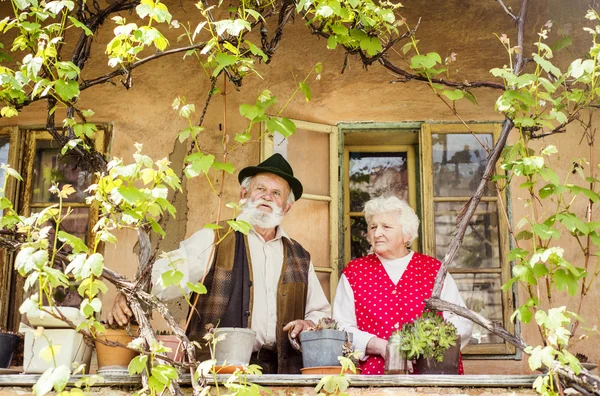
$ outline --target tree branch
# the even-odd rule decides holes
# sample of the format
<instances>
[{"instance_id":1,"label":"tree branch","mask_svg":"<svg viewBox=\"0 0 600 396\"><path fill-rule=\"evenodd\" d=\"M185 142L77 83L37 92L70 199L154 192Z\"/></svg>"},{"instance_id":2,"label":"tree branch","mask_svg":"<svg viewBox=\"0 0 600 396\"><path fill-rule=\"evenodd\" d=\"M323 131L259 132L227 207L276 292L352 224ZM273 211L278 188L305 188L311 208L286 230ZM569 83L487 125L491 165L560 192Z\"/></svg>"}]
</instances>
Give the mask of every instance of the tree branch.
<instances>
[{"instance_id":1,"label":"tree branch","mask_svg":"<svg viewBox=\"0 0 600 396\"><path fill-rule=\"evenodd\" d=\"M518 21L518 18L512 13L510 11L503 2L502 0L496 0L502 7L504 10L513 20Z\"/></svg>"},{"instance_id":2,"label":"tree branch","mask_svg":"<svg viewBox=\"0 0 600 396\"><path fill-rule=\"evenodd\" d=\"M191 50L200 49L205 47L207 43L203 42L198 44L177 48L162 52L160 52L142 59L132 64L126 69L122 68L93 79L84 81L80 86L80 92L92 86L107 82L114 77L128 74L132 70L144 64L156 59L166 56Z\"/></svg>"}]
</instances>

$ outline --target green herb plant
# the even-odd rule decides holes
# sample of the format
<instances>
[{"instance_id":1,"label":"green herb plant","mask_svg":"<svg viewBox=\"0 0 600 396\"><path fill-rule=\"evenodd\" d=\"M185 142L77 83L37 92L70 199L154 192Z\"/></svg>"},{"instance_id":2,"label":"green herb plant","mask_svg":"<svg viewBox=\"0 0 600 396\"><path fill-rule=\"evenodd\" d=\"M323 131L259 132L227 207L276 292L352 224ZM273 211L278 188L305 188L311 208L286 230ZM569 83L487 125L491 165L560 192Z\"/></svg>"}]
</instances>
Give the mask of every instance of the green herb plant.
<instances>
[{"instance_id":1,"label":"green herb plant","mask_svg":"<svg viewBox=\"0 0 600 396\"><path fill-rule=\"evenodd\" d=\"M444 354L451 346L455 346L457 341L457 332L455 326L451 323L444 320L442 316L430 311L425 311L421 317L415 319L413 322L405 323L400 330L393 332L390 338L394 338L399 337L398 348L408 359L429 358L435 358L437 362L442 362Z\"/></svg>"}]
</instances>

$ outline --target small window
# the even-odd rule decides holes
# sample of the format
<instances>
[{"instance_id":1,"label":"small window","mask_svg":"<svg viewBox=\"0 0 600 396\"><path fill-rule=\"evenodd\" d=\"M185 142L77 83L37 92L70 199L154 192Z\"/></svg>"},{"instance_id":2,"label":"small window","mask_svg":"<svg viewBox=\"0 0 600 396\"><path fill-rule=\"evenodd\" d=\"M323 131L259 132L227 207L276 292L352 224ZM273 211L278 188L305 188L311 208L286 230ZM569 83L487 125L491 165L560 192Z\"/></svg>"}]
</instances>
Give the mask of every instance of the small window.
<instances>
[{"instance_id":1,"label":"small window","mask_svg":"<svg viewBox=\"0 0 600 396\"><path fill-rule=\"evenodd\" d=\"M70 215L60 224L63 230L84 240L90 246L94 243L92 230L98 218L98 211L96 206L85 203L86 189L95 182L93 173L79 166L77 158L69 155L61 156L61 148L47 131L36 129L20 129L15 127L10 129L10 134L0 132L0 162L8 163L22 175L24 180L18 186L9 184L6 196L12 197L16 209L27 217L59 202L57 196L48 192L53 183L61 187L69 183L76 191L63 200L63 212ZM10 301L0 300L1 305L0 325L13 329L17 329L21 318L18 309L23 299L23 289L24 279L19 276L12 276L5 279L0 285L0 298L6 294L10 294ZM106 127L96 132L94 142L96 150L106 154ZM0 181L5 177L1 174ZM3 255L2 260L7 259Z\"/></svg>"}]
</instances>

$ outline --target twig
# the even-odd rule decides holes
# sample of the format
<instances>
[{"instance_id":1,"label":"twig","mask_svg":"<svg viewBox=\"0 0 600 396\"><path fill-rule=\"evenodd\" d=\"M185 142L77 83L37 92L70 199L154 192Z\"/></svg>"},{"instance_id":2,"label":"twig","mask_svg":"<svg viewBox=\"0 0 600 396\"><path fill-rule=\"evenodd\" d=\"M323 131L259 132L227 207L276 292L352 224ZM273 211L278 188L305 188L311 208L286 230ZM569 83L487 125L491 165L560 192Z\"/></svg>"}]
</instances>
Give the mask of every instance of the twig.
<instances>
[{"instance_id":1,"label":"twig","mask_svg":"<svg viewBox=\"0 0 600 396\"><path fill-rule=\"evenodd\" d=\"M502 0L496 0L502 7L504 10L513 20L518 21L518 18L512 13L510 11L503 2Z\"/></svg>"}]
</instances>

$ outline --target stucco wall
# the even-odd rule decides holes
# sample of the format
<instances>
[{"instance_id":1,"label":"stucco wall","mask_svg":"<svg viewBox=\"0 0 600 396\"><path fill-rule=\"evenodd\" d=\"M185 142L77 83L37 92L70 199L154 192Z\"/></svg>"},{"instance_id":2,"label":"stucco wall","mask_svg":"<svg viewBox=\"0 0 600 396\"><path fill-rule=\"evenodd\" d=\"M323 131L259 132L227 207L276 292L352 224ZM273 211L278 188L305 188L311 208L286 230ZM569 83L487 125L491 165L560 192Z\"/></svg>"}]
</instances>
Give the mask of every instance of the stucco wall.
<instances>
[{"instance_id":1,"label":"stucco wall","mask_svg":"<svg viewBox=\"0 0 600 396\"><path fill-rule=\"evenodd\" d=\"M346 72L339 74L345 59L342 52L326 50L326 41L310 35L300 19L287 27L279 48L272 62L257 68L264 79L254 76L246 79L239 93L228 84L226 102L221 94L214 98L204 123L206 129L199 138L203 149L216 155L222 151L221 142L225 113L228 134L232 135L246 126L237 109L241 103L253 103L259 93L266 87L284 102L313 65L320 61L325 65L320 81L310 81L314 99L308 103L299 96L290 103L283 115L291 118L333 125L342 122L368 121L389 122L420 121L457 121L456 117L435 97L427 86L416 82L390 84L396 78L377 64L365 71L356 58L349 57ZM195 103L198 119L210 81L192 57L182 61L180 55L162 58L133 71L134 88L127 90L115 78L115 83L96 86L81 94L81 108L92 108L96 113L92 121L110 123L113 128L110 155L130 159L135 141L143 143L145 153L157 159L169 156L178 170L186 149L175 145L177 132L188 125L170 106L176 96L185 96L188 103ZM488 71L507 62L506 54L493 33L506 33L515 41L515 26L496 3L472 0L424 1L406 2L403 13L412 26L422 17L418 33L422 52L436 51L443 55L457 52L457 79L490 80ZM169 223L169 238L161 244L161 249L172 249L184 238L215 218L217 198L210 190L205 179L197 178L187 182L186 189L177 202L179 216ZM536 31L549 17L556 17L566 30L570 25L576 41L572 52L587 48L587 34L577 33L587 5L583 0L574 0L565 5L558 1L532 2L528 19L526 52L533 50L529 44L537 39ZM135 234L121 231L118 247L108 246L105 253L107 265L130 277L136 266ZM492 109L499 92L488 89L474 91L479 102L478 107L462 100L456 108L464 120L485 121L500 120L501 116ZM569 164L574 157L600 157L598 148L595 153L582 152L580 127L573 125L565 135L558 135L540 143L553 143L562 149L558 164ZM82 78L90 78L110 71L103 48L113 35L110 21L99 36ZM528 369L526 361L465 361L467 373L527 373ZM39 103L26 108L17 118L0 119L0 125L43 125L45 121L44 106ZM259 143L251 143L239 149L230 157L237 169L258 162ZM197 11L191 2L166 1L175 19L197 21ZM518 219L527 213L522 203L525 196L517 189L512 190L513 218ZM582 315L590 320L585 326L595 326L600 316L600 306L594 302L583 307ZM596 347L599 337L576 345L576 350L584 351L592 358L600 361L600 352ZM238 186L235 177L229 175L225 190L225 202L238 200ZM529 327L523 330L528 342L537 342L535 330ZM577 300L562 296L557 299L568 303L570 309L576 309ZM173 46L180 31L170 30L167 36ZM591 290L589 301L600 301L600 292ZM111 306L113 292L104 297L105 307ZM8 15L8 5L0 3L0 15ZM393 61L404 64L400 55L391 55ZM135 16L125 13L127 20L135 20ZM515 1L506 1L517 9ZM578 208L582 216L585 208ZM221 79L218 84L223 91Z\"/></svg>"}]
</instances>

